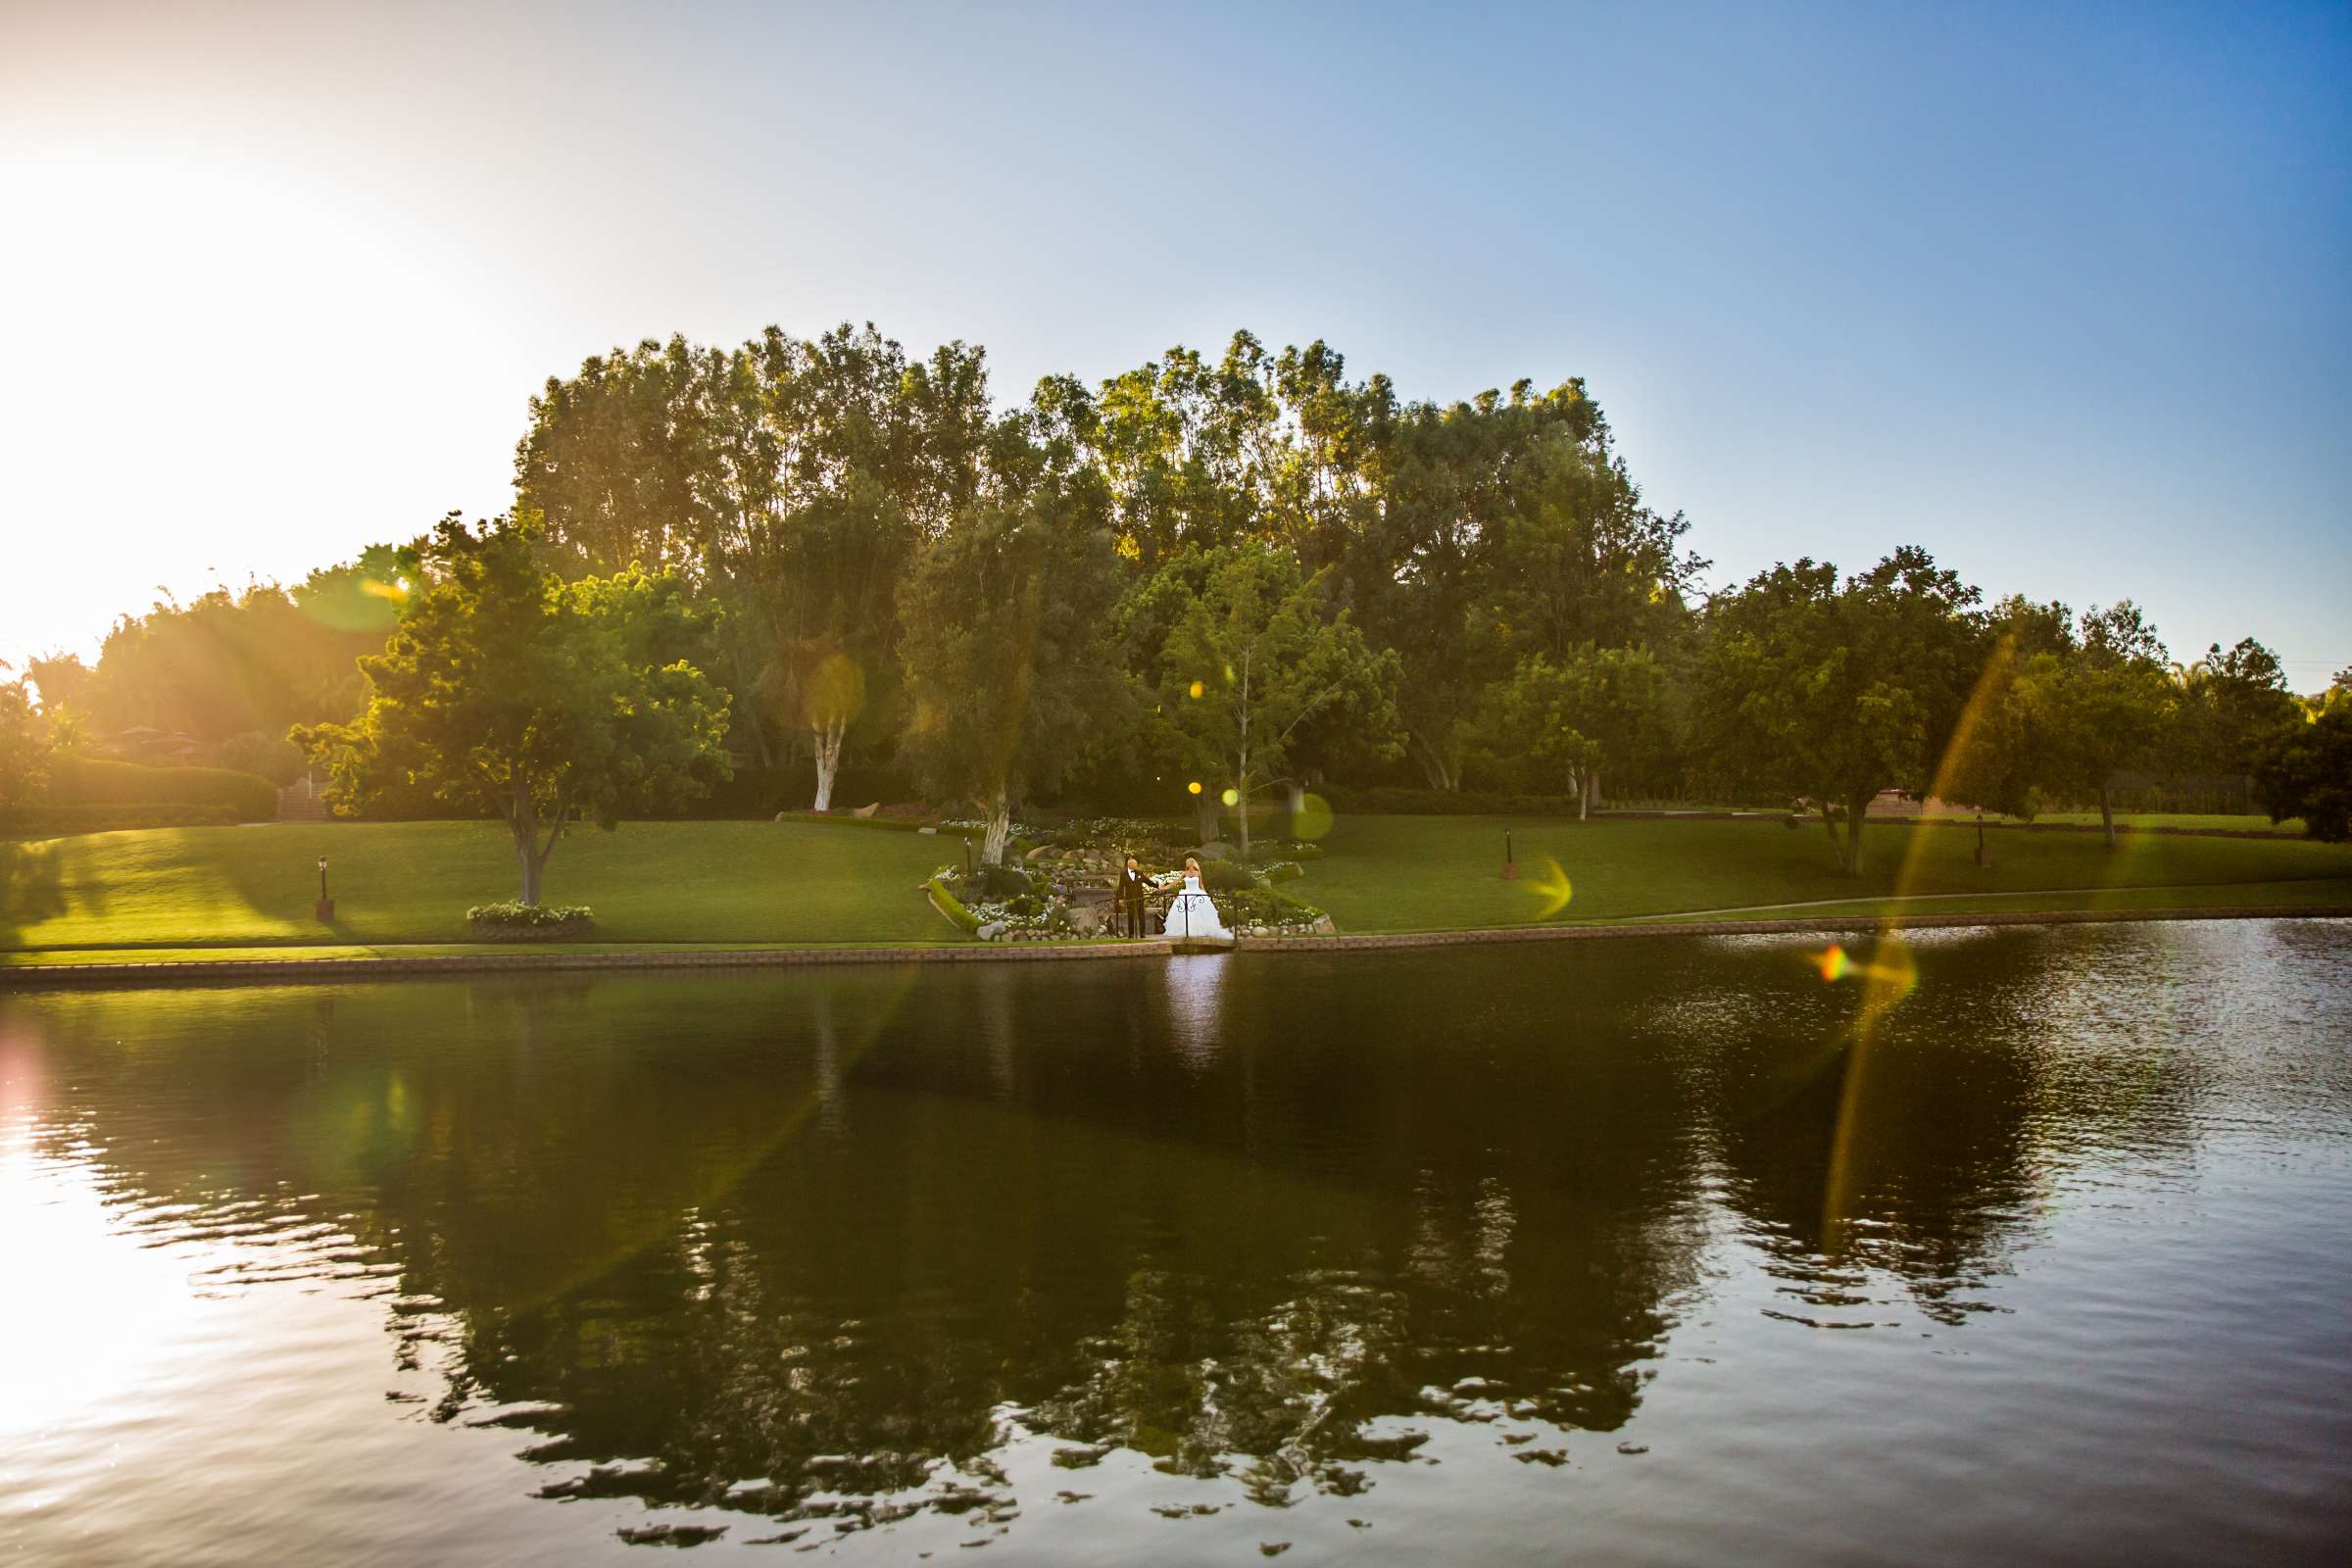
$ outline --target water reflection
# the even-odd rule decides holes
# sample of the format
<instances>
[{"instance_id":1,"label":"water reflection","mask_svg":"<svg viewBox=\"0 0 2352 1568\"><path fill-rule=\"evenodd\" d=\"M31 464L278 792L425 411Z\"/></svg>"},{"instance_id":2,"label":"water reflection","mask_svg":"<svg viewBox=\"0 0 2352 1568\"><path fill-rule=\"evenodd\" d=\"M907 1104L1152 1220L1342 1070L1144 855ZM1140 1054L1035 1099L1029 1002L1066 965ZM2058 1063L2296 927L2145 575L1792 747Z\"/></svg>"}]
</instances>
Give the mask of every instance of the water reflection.
<instances>
[{"instance_id":1,"label":"water reflection","mask_svg":"<svg viewBox=\"0 0 2352 1568\"><path fill-rule=\"evenodd\" d=\"M1381 1522L1517 1507L1536 1476L1565 1487L1639 1425L1668 1362L1795 1354L1778 1336L1825 1327L1949 1336L1993 1310L2071 1188L2124 1178L2191 1185L2224 1118L2262 1115L2275 1140L2341 1139L2347 1082L2311 1087L2308 1006L2347 1016L2339 968L2352 939L2295 929L2256 1063L2239 1045L2250 1011L2185 1013L2178 950L2081 936L1923 941L1921 996L1886 1023L1867 1060L1845 1046L1854 996L1825 989L1785 944L1659 944L1610 952L973 967L945 972L27 997L0 1013L0 1094L27 1156L93 1182L116 1231L217 1249L193 1288L249 1292L291 1280L374 1298L389 1332L386 1403L444 1427L509 1432L542 1500L653 1503L662 1525L800 1544L930 1522L950 1540L1122 1541L1136 1514L1054 1514L1112 1495L1238 1548L1251 1531L1364 1544ZM1857 1397L1887 1366L1837 1359L1805 1368L1824 1396ZM1782 1392L1739 1385L1713 1396L1712 1419L1769 1420Z\"/></svg>"}]
</instances>

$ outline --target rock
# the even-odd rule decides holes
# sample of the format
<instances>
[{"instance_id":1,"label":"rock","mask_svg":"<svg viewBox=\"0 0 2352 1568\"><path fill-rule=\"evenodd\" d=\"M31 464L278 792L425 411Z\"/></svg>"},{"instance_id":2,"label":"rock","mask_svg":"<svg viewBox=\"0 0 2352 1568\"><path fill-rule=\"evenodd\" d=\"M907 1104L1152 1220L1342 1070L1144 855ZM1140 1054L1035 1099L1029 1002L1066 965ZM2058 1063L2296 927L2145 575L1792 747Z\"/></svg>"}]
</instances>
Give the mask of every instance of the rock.
<instances>
[{"instance_id":1,"label":"rock","mask_svg":"<svg viewBox=\"0 0 2352 1568\"><path fill-rule=\"evenodd\" d=\"M1030 851L1025 858L1028 861L1036 862L1054 858L1058 853L1054 846L1049 845L1040 845Z\"/></svg>"},{"instance_id":2,"label":"rock","mask_svg":"<svg viewBox=\"0 0 2352 1568\"><path fill-rule=\"evenodd\" d=\"M1090 905L1074 905L1068 912L1074 930L1081 935L1092 935L1101 929L1102 922L1102 910Z\"/></svg>"},{"instance_id":3,"label":"rock","mask_svg":"<svg viewBox=\"0 0 2352 1568\"><path fill-rule=\"evenodd\" d=\"M1317 933L1329 935L1337 934L1336 924L1328 914L1322 914L1314 921L1311 929Z\"/></svg>"},{"instance_id":4,"label":"rock","mask_svg":"<svg viewBox=\"0 0 2352 1568\"><path fill-rule=\"evenodd\" d=\"M778 811L772 819L777 822L783 822L789 819L790 813L782 811Z\"/></svg>"},{"instance_id":5,"label":"rock","mask_svg":"<svg viewBox=\"0 0 2352 1568\"><path fill-rule=\"evenodd\" d=\"M1002 940L1007 931L1007 924L1003 921L992 921L980 926L975 934L979 940L991 942Z\"/></svg>"},{"instance_id":6,"label":"rock","mask_svg":"<svg viewBox=\"0 0 2352 1568\"><path fill-rule=\"evenodd\" d=\"M1232 855L1231 847L1220 841L1210 841L1200 845L1193 852L1196 857L1204 860L1230 858Z\"/></svg>"},{"instance_id":7,"label":"rock","mask_svg":"<svg viewBox=\"0 0 2352 1568\"><path fill-rule=\"evenodd\" d=\"M855 808L851 814L858 819L872 819L878 811L881 803L877 801L862 808Z\"/></svg>"},{"instance_id":8,"label":"rock","mask_svg":"<svg viewBox=\"0 0 2352 1568\"><path fill-rule=\"evenodd\" d=\"M923 836L936 836L938 832L937 827L928 825L917 828L917 834Z\"/></svg>"}]
</instances>

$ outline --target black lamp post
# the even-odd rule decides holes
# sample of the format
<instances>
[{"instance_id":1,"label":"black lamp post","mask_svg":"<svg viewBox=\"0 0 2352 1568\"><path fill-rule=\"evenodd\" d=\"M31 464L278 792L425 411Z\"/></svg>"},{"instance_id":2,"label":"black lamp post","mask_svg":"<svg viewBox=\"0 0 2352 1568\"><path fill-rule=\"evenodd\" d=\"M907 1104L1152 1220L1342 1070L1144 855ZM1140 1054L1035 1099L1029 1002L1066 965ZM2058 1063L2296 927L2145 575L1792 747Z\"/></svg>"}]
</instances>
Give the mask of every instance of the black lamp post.
<instances>
[{"instance_id":1,"label":"black lamp post","mask_svg":"<svg viewBox=\"0 0 2352 1568\"><path fill-rule=\"evenodd\" d=\"M1513 850L1512 831L1506 827L1505 860L1503 867L1503 879L1508 880L1516 880L1518 874Z\"/></svg>"},{"instance_id":2,"label":"black lamp post","mask_svg":"<svg viewBox=\"0 0 2352 1568\"><path fill-rule=\"evenodd\" d=\"M331 922L334 916L334 902L328 894L327 877L327 858L322 855L318 858L318 865L319 876L319 891L315 909L316 917L322 922Z\"/></svg>"}]
</instances>

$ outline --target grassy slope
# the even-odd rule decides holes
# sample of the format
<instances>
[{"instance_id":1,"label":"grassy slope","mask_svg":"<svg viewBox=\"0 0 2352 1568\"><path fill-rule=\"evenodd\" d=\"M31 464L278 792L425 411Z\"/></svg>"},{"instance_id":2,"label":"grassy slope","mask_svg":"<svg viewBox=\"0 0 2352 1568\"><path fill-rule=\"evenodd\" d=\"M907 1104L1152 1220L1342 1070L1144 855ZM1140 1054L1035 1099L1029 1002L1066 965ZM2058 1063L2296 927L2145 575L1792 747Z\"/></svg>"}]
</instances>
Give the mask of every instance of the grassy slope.
<instances>
[{"instance_id":1,"label":"grassy slope","mask_svg":"<svg viewBox=\"0 0 2352 1568\"><path fill-rule=\"evenodd\" d=\"M1859 885L1834 873L1820 828L1790 832L1774 821L1542 821L1513 823L1524 881L1500 880L1503 824L1490 817L1344 817L1295 889L1353 932L1514 925L1536 917L1546 856L1558 859L1575 884L1563 922L1627 920L1696 910L1800 915L1860 912L1896 889L1899 863L1915 842L1923 855L1903 893L1970 896L1917 905L1924 910L2352 903L2352 848L2288 841L2145 836L2108 853L2097 835L1997 833L1989 873L1972 867L1973 832L1874 824L1865 840L1871 870ZM314 954L365 955L397 944L463 944L465 906L513 893L513 860L503 829L479 823L184 828L0 844L0 963L95 949L243 950L308 945ZM550 866L549 899L594 906L600 944L933 943L956 939L915 890L954 848L935 838L808 823L634 823L613 834L583 831L562 845ZM317 856L329 855L339 921L325 928L311 919Z\"/></svg>"},{"instance_id":2,"label":"grassy slope","mask_svg":"<svg viewBox=\"0 0 2352 1568\"><path fill-rule=\"evenodd\" d=\"M122 946L435 943L463 942L467 906L514 896L517 882L509 837L498 824L295 824L108 833L35 842L0 842L0 949ZM610 835L590 828L566 838L548 864L548 901L593 906L601 943L818 943L937 941L952 934L915 891L925 874L956 856L952 842L919 835L787 822L632 823ZM339 919L331 928L313 920L318 856L327 855Z\"/></svg>"},{"instance_id":3,"label":"grassy slope","mask_svg":"<svg viewBox=\"0 0 2352 1568\"><path fill-rule=\"evenodd\" d=\"M2112 853L2098 834L1991 834L1992 869L1980 873L1971 862L1976 835L1963 830L1873 824L1864 835L1866 873L1858 884L1834 872L1826 833L1816 824L1791 832L1775 821L1543 821L1511 823L1522 881L1500 879L1504 823L1493 817L1342 817L1295 891L1331 911L1343 931L1415 930L1522 924L1542 909L1534 885L1554 858L1572 880L1575 896L1557 918L1569 922L1620 920L1686 911L1835 900L1821 908L1776 911L1793 914L1848 912L1895 892L1900 864L1915 843L1921 853L1916 872L1899 891L1910 894L2019 895L2046 889L2092 889L2022 907L2177 906L2204 903L2342 903L2352 897L2352 847L2290 841L2155 836L2128 838ZM1922 906L1940 912L1977 906L1972 899ZM2184 887L2213 890L2186 895L2146 891ZM1986 907L2022 906L1996 898Z\"/></svg>"}]
</instances>

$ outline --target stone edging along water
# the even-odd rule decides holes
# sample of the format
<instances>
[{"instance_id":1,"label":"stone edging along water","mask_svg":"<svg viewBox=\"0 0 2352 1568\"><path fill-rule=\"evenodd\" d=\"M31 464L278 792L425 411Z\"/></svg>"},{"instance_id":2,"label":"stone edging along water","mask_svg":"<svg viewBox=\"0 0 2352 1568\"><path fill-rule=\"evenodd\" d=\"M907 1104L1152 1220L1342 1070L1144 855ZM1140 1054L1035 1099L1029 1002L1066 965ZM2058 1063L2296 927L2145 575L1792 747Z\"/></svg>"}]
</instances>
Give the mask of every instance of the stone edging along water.
<instances>
[{"instance_id":1,"label":"stone edging along water","mask_svg":"<svg viewBox=\"0 0 2352 1568\"><path fill-rule=\"evenodd\" d=\"M130 961L0 967L0 990L74 987L174 987L211 984L308 983L476 974L766 968L896 962L975 962L1115 959L1173 956L1166 940L1129 942L988 944L946 947L889 947L573 954L550 953L391 957ZM1744 920L1720 920L1243 938L1239 946L1252 951L1336 953L1651 937L1714 937L1795 933L1867 934L1885 929L1885 917L1846 915ZM2268 918L2352 918L2352 906L2323 905L2091 910L1960 912L1902 916L1897 924L1904 930L1977 927Z\"/></svg>"}]
</instances>

